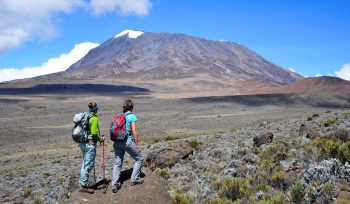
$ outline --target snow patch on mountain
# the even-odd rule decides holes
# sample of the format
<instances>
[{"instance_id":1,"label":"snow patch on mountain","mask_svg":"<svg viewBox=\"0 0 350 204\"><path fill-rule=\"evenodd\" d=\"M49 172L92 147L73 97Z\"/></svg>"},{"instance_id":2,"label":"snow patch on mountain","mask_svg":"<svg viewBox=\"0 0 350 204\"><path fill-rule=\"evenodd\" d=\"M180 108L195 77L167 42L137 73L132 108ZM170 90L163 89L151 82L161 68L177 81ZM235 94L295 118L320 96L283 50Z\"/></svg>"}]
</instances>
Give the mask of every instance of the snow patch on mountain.
<instances>
[{"instance_id":1,"label":"snow patch on mountain","mask_svg":"<svg viewBox=\"0 0 350 204\"><path fill-rule=\"evenodd\" d=\"M127 34L129 38L133 38L135 39L143 34L143 32L141 31L127 30L125 30L115 36L115 38L117 38L123 36Z\"/></svg>"}]
</instances>

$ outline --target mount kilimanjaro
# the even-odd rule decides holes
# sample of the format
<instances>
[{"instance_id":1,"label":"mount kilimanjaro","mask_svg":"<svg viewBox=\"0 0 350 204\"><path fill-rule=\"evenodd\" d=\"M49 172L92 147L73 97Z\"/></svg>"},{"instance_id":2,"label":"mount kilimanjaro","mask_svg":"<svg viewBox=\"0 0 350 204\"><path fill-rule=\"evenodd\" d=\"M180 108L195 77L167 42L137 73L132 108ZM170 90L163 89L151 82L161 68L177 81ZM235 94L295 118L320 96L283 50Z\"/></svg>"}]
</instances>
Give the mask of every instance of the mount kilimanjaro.
<instances>
[{"instance_id":1,"label":"mount kilimanjaro","mask_svg":"<svg viewBox=\"0 0 350 204\"><path fill-rule=\"evenodd\" d=\"M233 80L263 80L270 81L277 84L284 85L291 83L302 77L268 61L254 52L239 44L231 42L207 40L182 34L156 33L148 33L127 30L116 36L108 40L96 48L91 50L86 56L71 66L66 72L72 75L78 76L82 78L89 77L109 78L112 77L118 78L122 77L144 79L165 79L196 78L196 76L204 74L208 76Z\"/></svg>"},{"instance_id":2,"label":"mount kilimanjaro","mask_svg":"<svg viewBox=\"0 0 350 204\"><path fill-rule=\"evenodd\" d=\"M69 67L66 71L28 79L15 81L16 87L43 84L93 84L116 85L124 85L148 89L152 92L171 93L178 92L208 92L217 94L219 89L221 94L243 94L273 92L279 88L292 84L304 77L296 73L270 62L255 52L240 44L233 42L208 40L183 34L171 33L158 33L126 30L109 39L96 48L92 49L81 59ZM10 83L1 86L10 87L14 83Z\"/></svg>"}]
</instances>

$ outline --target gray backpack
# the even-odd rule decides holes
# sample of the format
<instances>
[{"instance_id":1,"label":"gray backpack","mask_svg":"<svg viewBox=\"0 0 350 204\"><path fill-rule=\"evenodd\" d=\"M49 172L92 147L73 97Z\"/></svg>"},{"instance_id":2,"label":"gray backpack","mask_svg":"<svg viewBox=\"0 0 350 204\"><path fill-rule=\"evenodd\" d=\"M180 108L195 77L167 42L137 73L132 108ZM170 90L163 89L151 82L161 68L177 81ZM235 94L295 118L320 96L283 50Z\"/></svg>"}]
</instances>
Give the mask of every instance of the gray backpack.
<instances>
[{"instance_id":1,"label":"gray backpack","mask_svg":"<svg viewBox=\"0 0 350 204\"><path fill-rule=\"evenodd\" d=\"M74 124L74 128L72 130L72 138L75 142L80 143L84 143L88 142L89 132L89 120L92 116L90 113L85 112L76 114L75 115L73 119Z\"/></svg>"}]
</instances>

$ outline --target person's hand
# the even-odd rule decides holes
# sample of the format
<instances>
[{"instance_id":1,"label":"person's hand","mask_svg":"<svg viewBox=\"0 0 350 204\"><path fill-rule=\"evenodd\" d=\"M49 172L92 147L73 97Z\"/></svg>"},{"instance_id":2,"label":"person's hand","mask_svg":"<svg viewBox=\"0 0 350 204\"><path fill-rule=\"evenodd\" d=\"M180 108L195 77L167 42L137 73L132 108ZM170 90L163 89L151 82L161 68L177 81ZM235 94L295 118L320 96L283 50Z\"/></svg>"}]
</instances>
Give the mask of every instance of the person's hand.
<instances>
[{"instance_id":1,"label":"person's hand","mask_svg":"<svg viewBox=\"0 0 350 204\"><path fill-rule=\"evenodd\" d=\"M105 136L103 134L101 138L100 144L105 142Z\"/></svg>"},{"instance_id":2,"label":"person's hand","mask_svg":"<svg viewBox=\"0 0 350 204\"><path fill-rule=\"evenodd\" d=\"M136 146L136 147L139 153L140 152L142 151L142 148L139 144L137 145Z\"/></svg>"}]
</instances>

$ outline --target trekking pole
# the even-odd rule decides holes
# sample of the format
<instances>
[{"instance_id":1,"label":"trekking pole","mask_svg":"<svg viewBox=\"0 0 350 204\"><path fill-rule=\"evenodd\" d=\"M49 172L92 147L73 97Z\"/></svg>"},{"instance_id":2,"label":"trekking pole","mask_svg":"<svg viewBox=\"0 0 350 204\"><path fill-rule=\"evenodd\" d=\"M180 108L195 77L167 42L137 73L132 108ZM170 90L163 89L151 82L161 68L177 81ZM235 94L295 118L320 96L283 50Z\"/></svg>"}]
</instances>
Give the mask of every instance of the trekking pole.
<instances>
[{"instance_id":1,"label":"trekking pole","mask_svg":"<svg viewBox=\"0 0 350 204\"><path fill-rule=\"evenodd\" d=\"M93 166L94 176L94 182L96 185L96 176L95 169L95 165Z\"/></svg>"},{"instance_id":2,"label":"trekking pole","mask_svg":"<svg viewBox=\"0 0 350 204\"><path fill-rule=\"evenodd\" d=\"M107 181L105 175L105 170L106 166L105 161L105 144L103 140L102 145L102 161L103 177L105 190L104 190L103 194L106 194L107 189L108 185L107 187Z\"/></svg>"}]
</instances>

